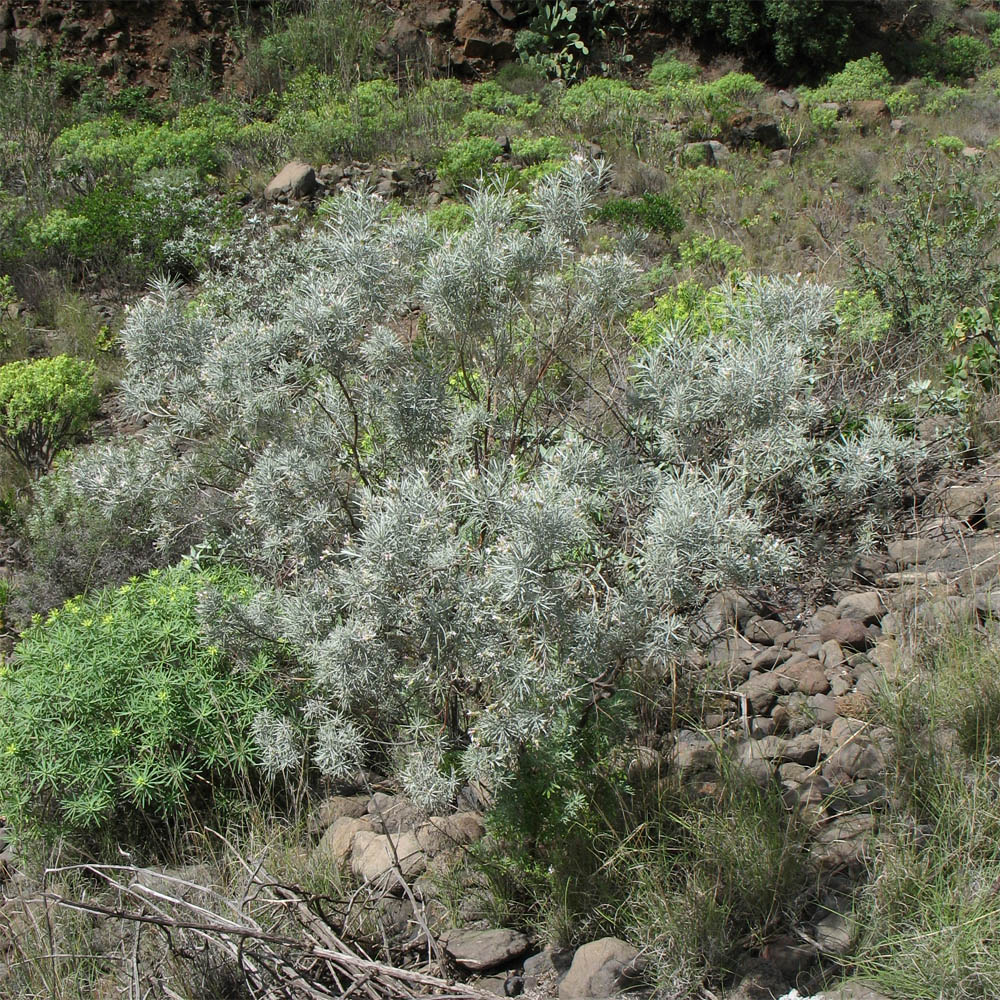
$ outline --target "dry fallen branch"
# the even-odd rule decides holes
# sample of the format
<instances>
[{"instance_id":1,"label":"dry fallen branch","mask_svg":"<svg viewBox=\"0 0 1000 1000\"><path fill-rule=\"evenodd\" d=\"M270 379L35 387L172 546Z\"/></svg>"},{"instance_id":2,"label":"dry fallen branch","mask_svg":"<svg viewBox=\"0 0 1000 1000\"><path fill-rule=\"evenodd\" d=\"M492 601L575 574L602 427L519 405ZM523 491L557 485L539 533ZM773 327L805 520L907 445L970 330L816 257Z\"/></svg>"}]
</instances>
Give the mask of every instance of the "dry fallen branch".
<instances>
[{"instance_id":1,"label":"dry fallen branch","mask_svg":"<svg viewBox=\"0 0 1000 1000\"><path fill-rule=\"evenodd\" d=\"M444 1000L494 1000L496 995L467 984L457 983L413 969L402 968L359 955L310 909L307 898L295 889L270 882L261 868L254 868L243 896L244 904L253 889L255 900L269 908L278 907L288 919L282 932L260 926L245 906L238 907L214 890L167 874L154 873L160 887L155 888L143 883L144 870L127 866L79 865L72 868L101 881L117 893L117 906L47 891L41 895L50 904L108 920L160 929L172 950L178 948L177 939L184 934L199 940L238 966L254 996L260 999L295 998L365 997L369 1000L410 1000L417 997ZM194 891L198 901L184 896Z\"/></svg>"}]
</instances>

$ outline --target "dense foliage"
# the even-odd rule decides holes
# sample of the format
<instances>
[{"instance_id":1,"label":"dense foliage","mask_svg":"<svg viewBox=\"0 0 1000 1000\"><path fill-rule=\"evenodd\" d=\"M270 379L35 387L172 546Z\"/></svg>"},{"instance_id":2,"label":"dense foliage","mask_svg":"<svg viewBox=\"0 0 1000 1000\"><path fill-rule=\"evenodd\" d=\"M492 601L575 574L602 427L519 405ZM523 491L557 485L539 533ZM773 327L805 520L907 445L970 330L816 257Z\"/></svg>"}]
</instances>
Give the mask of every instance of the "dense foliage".
<instances>
[{"instance_id":1,"label":"dense foliage","mask_svg":"<svg viewBox=\"0 0 1000 1000\"><path fill-rule=\"evenodd\" d=\"M199 568L188 562L67 602L24 630L13 664L3 667L0 722L0 796L5 814L20 837L36 831L155 838L158 829L176 829L199 812L221 814L227 799L251 787L254 756L250 739L254 717L275 702L270 660L262 653L237 667L225 649L204 640L197 609L209 592L227 601L247 602L256 588L250 576L219 567Z\"/></svg>"},{"instance_id":2,"label":"dense foliage","mask_svg":"<svg viewBox=\"0 0 1000 1000\"><path fill-rule=\"evenodd\" d=\"M85 429L97 410L98 400L94 390L93 368L67 355L30 361L11 362L0 367L0 444L30 473L37 476L48 470L55 456Z\"/></svg>"}]
</instances>

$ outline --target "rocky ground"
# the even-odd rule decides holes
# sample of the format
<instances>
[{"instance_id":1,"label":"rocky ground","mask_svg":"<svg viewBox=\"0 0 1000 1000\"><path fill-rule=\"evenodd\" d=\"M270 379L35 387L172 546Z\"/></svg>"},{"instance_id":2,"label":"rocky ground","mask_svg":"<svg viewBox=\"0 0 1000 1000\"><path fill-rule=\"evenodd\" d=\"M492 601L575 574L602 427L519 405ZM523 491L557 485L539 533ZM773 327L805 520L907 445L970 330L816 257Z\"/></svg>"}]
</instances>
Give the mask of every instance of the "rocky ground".
<instances>
[{"instance_id":1,"label":"rocky ground","mask_svg":"<svg viewBox=\"0 0 1000 1000\"><path fill-rule=\"evenodd\" d=\"M811 918L749 960L743 980L727 995L732 1000L793 1000L818 983L816 963L846 953L851 941L851 896L879 842L881 820L890 806L885 777L894 750L889 730L878 724L872 708L882 683L909 670L913 626L954 622L992 623L1000 610L1000 461L999 457L968 472L941 476L910 531L863 565L871 582L845 590L802 621L788 622L760 611L734 591L714 596L701 621L713 635L688 669L717 668L729 682L719 692L720 710L706 717L706 729L676 729L658 746L635 748L634 772L657 781L676 775L705 797L713 794L721 754L735 761L762 785L777 779L787 806L808 820L819 889ZM624 941L605 937L573 950L533 950L531 939L520 931L475 921L458 928L439 898L439 879L486 830L473 791L467 791L456 814L429 817L390 790L337 796L324 800L312 813L313 846L305 864L315 873L344 872L354 881L359 922L374 915L399 949L420 952L432 938L457 974L496 994L595 1000L629 990L643 993L643 955ZM816 995L823 1000L880 1000L880 995L861 985Z\"/></svg>"}]
</instances>

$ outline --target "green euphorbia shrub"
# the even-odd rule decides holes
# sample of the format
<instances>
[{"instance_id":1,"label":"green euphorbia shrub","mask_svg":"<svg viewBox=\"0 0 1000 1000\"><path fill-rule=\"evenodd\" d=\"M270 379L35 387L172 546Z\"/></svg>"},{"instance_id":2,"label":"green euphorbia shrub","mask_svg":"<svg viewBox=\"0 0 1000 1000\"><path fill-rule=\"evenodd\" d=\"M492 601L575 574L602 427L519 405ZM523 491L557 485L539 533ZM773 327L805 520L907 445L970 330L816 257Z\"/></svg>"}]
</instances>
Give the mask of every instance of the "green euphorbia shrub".
<instances>
[{"instance_id":1,"label":"green euphorbia shrub","mask_svg":"<svg viewBox=\"0 0 1000 1000\"><path fill-rule=\"evenodd\" d=\"M98 408L98 400L94 388L94 366L63 355L55 357L13 362L0 367L0 444L35 477L50 468L54 456L84 430Z\"/></svg>"},{"instance_id":2,"label":"green euphorbia shrub","mask_svg":"<svg viewBox=\"0 0 1000 1000\"><path fill-rule=\"evenodd\" d=\"M194 812L211 815L249 785L253 775L251 736L254 715L276 704L268 657L262 652L238 666L228 654L204 639L197 611L200 593L212 590L238 605L256 592L253 578L226 567L200 568L186 561L165 571L154 570L119 587L72 599L43 619L37 617L17 645L13 665L2 668L0 702L0 804L16 836L67 834L113 835L127 839L138 830L170 830L171 823Z\"/></svg>"}]
</instances>

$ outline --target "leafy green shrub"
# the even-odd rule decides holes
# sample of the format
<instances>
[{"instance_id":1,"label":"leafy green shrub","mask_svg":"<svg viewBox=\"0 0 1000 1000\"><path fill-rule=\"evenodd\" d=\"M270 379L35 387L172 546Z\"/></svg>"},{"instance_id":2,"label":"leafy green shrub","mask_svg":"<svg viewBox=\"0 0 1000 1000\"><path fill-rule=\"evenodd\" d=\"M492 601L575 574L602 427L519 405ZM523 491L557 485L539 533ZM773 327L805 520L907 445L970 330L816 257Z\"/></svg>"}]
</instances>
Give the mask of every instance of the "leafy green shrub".
<instances>
[{"instance_id":1,"label":"leafy green shrub","mask_svg":"<svg viewBox=\"0 0 1000 1000\"><path fill-rule=\"evenodd\" d=\"M482 137L475 137L458 141L447 148L437 168L438 175L451 189L455 190L476 180L479 176L488 172L493 162L502 154L502 149L496 141Z\"/></svg>"},{"instance_id":2,"label":"leafy green shrub","mask_svg":"<svg viewBox=\"0 0 1000 1000\"><path fill-rule=\"evenodd\" d=\"M497 114L513 116L518 118L529 119L540 110L541 103L535 98L512 92L502 86L494 79L473 85L470 94L473 105L477 108L489 111Z\"/></svg>"},{"instance_id":3,"label":"leafy green shrub","mask_svg":"<svg viewBox=\"0 0 1000 1000\"><path fill-rule=\"evenodd\" d=\"M862 292L852 289L846 289L837 293L834 308L840 332L852 343L876 343L885 339L892 327L892 314L883 308L872 289Z\"/></svg>"},{"instance_id":4,"label":"leafy green shrub","mask_svg":"<svg viewBox=\"0 0 1000 1000\"><path fill-rule=\"evenodd\" d=\"M764 85L751 74L745 73L730 72L716 80L703 84L698 91L699 96L711 118L718 122L723 121L751 99L763 91Z\"/></svg>"},{"instance_id":5,"label":"leafy green shrub","mask_svg":"<svg viewBox=\"0 0 1000 1000\"><path fill-rule=\"evenodd\" d=\"M198 568L188 561L165 571L154 570L119 587L72 599L27 629L16 649L14 667L4 667L0 735L0 801L17 836L87 833L134 836L145 829L176 825L201 808L215 814L252 778L251 732L255 716L275 702L268 657L261 652L239 667L226 651L204 641L198 615L199 594L207 588L238 604L252 598L256 586L250 577L225 567Z\"/></svg>"},{"instance_id":6,"label":"leafy green shrub","mask_svg":"<svg viewBox=\"0 0 1000 1000\"><path fill-rule=\"evenodd\" d=\"M63 170L69 173L82 172L93 175L126 171L142 174L162 167L185 167L193 169L201 177L218 173L227 160L227 145L239 141L241 126L235 107L210 101L183 110L170 122L158 124L125 119L120 115L113 115L73 126L60 133L56 145Z\"/></svg>"},{"instance_id":7,"label":"leafy green shrub","mask_svg":"<svg viewBox=\"0 0 1000 1000\"><path fill-rule=\"evenodd\" d=\"M961 80L975 75L990 59L990 48L987 43L971 35L959 34L947 38L942 45L934 47L938 74L952 80Z\"/></svg>"},{"instance_id":8,"label":"leafy green shrub","mask_svg":"<svg viewBox=\"0 0 1000 1000\"><path fill-rule=\"evenodd\" d=\"M567 89L559 101L559 112L562 118L574 128L588 136L611 135L622 140L630 138L638 127L645 113L655 108L656 100L652 94L631 87L623 81L604 77L592 77Z\"/></svg>"},{"instance_id":9,"label":"leafy green shrub","mask_svg":"<svg viewBox=\"0 0 1000 1000\"><path fill-rule=\"evenodd\" d=\"M695 270L703 268L720 277L742 261L744 257L743 248L723 238L704 234L695 234L691 239L681 244L678 249L682 266Z\"/></svg>"},{"instance_id":10,"label":"leafy green shrub","mask_svg":"<svg viewBox=\"0 0 1000 1000\"><path fill-rule=\"evenodd\" d=\"M99 407L93 384L94 371L92 363L85 365L76 359L64 356L13 362L0 366L0 444L34 477L48 470L55 456L85 430Z\"/></svg>"},{"instance_id":11,"label":"leafy green shrub","mask_svg":"<svg viewBox=\"0 0 1000 1000\"><path fill-rule=\"evenodd\" d=\"M664 13L675 29L685 33L700 45L716 50L723 48L770 62L786 69L820 69L841 63L850 41L866 14L877 9L876 4L854 0L689 0L673 0L669 5L663 5Z\"/></svg>"},{"instance_id":12,"label":"leafy green shrub","mask_svg":"<svg viewBox=\"0 0 1000 1000\"><path fill-rule=\"evenodd\" d=\"M200 194L196 180L183 172L156 173L131 183L111 180L99 182L92 190L43 215L26 220L19 252L36 262L66 266L81 274L117 275L122 281L141 282L159 270L190 276L206 264L210 247L239 221L240 216L233 204L213 195Z\"/></svg>"},{"instance_id":13,"label":"leafy green shrub","mask_svg":"<svg viewBox=\"0 0 1000 1000\"><path fill-rule=\"evenodd\" d=\"M435 230L442 233L455 233L467 228L471 218L471 214L467 204L449 201L442 204L428 214L428 224Z\"/></svg>"},{"instance_id":14,"label":"leafy green shrub","mask_svg":"<svg viewBox=\"0 0 1000 1000\"><path fill-rule=\"evenodd\" d=\"M940 87L930 92L923 102L922 111L927 114L936 116L953 113L968 100L969 92L961 87Z\"/></svg>"},{"instance_id":15,"label":"leafy green shrub","mask_svg":"<svg viewBox=\"0 0 1000 1000\"><path fill-rule=\"evenodd\" d=\"M528 750L520 759L516 779L501 790L487 820L495 845L477 851L475 861L493 889L510 906L519 907L518 922L538 929L553 943L564 946L575 943L574 932L604 901L621 898L624 890L610 870L604 853L609 842L624 839L629 828L631 794L620 748L631 727L633 705L628 697L618 695L582 723L568 715L559 722L550 739Z\"/></svg>"},{"instance_id":16,"label":"leafy green shrub","mask_svg":"<svg viewBox=\"0 0 1000 1000\"><path fill-rule=\"evenodd\" d=\"M370 159L381 153L394 151L400 142L405 115L396 85L386 80L373 80L359 85L344 97L306 110L286 108L279 117L277 125L289 134L290 147L296 155L314 162L322 162L339 157Z\"/></svg>"},{"instance_id":17,"label":"leafy green shrub","mask_svg":"<svg viewBox=\"0 0 1000 1000\"><path fill-rule=\"evenodd\" d=\"M664 330L674 327L684 327L688 335L694 338L703 338L713 331L719 329L725 315L726 297L723 287L717 285L707 289L697 281L690 279L680 282L672 289L658 298L650 309L634 313L628 323L629 332L643 346L652 346L663 336Z\"/></svg>"},{"instance_id":18,"label":"leafy green shrub","mask_svg":"<svg viewBox=\"0 0 1000 1000\"><path fill-rule=\"evenodd\" d=\"M682 61L672 54L657 56L653 62L647 77L652 85L674 84L689 82L698 78L700 72L697 66Z\"/></svg>"},{"instance_id":19,"label":"leafy green shrub","mask_svg":"<svg viewBox=\"0 0 1000 1000\"><path fill-rule=\"evenodd\" d=\"M521 125L521 123L490 111L472 110L463 115L461 125L463 132L470 136L500 136Z\"/></svg>"},{"instance_id":20,"label":"leafy green shrub","mask_svg":"<svg viewBox=\"0 0 1000 1000\"><path fill-rule=\"evenodd\" d=\"M917 336L929 344L938 344L943 331L952 323L959 308L984 300L999 280L995 254L1000 242L1000 197L994 191L985 191L978 181L975 166L962 158L937 154L912 161L894 177L890 197L882 211L877 229L872 227L866 243L856 238L849 243L858 288L873 291L882 307L892 312L894 326L901 332Z\"/></svg>"},{"instance_id":21,"label":"leafy green shrub","mask_svg":"<svg viewBox=\"0 0 1000 1000\"><path fill-rule=\"evenodd\" d=\"M817 104L827 102L843 102L859 100L885 99L889 97L892 86L892 78L878 53L849 62L838 72L830 76L824 84L811 90L803 88L799 93L808 104Z\"/></svg>"},{"instance_id":22,"label":"leafy green shrub","mask_svg":"<svg viewBox=\"0 0 1000 1000\"><path fill-rule=\"evenodd\" d=\"M832 108L815 106L809 109L809 114L812 124L818 129L824 132L835 132L839 119L838 109Z\"/></svg>"},{"instance_id":23,"label":"leafy green shrub","mask_svg":"<svg viewBox=\"0 0 1000 1000\"><path fill-rule=\"evenodd\" d=\"M615 223L620 226L635 226L667 236L682 230L684 225L682 214L674 199L666 194L655 194L647 192L640 199L613 199L602 205L597 214L597 218Z\"/></svg>"},{"instance_id":24,"label":"leafy green shrub","mask_svg":"<svg viewBox=\"0 0 1000 1000\"><path fill-rule=\"evenodd\" d=\"M569 144L563 139L553 136L540 136L535 138L525 137L516 137L511 139L511 157L519 165L528 166L545 162L556 163L561 163L569 156L570 150Z\"/></svg>"}]
</instances>

